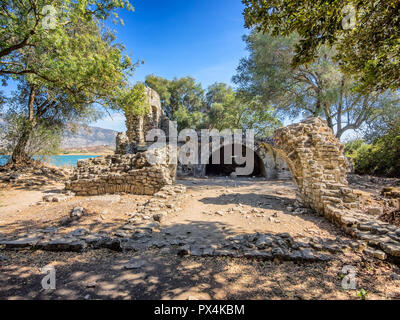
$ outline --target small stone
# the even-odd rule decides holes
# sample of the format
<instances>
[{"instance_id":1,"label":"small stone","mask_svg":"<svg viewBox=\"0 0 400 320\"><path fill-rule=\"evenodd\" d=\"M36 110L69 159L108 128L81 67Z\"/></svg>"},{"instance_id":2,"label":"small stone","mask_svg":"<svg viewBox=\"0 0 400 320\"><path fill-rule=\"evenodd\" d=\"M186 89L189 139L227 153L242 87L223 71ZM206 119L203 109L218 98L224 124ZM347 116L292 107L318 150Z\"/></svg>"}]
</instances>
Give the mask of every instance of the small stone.
<instances>
[{"instance_id":1,"label":"small stone","mask_svg":"<svg viewBox=\"0 0 400 320\"><path fill-rule=\"evenodd\" d=\"M85 216L85 210L81 207L75 207L75 209L74 207L70 213L70 217L73 218L79 218L83 216L84 214Z\"/></svg>"},{"instance_id":2,"label":"small stone","mask_svg":"<svg viewBox=\"0 0 400 320\"><path fill-rule=\"evenodd\" d=\"M190 255L190 247L189 245L185 245L185 246L180 247L178 251L178 255L182 257L185 256Z\"/></svg>"},{"instance_id":3,"label":"small stone","mask_svg":"<svg viewBox=\"0 0 400 320\"><path fill-rule=\"evenodd\" d=\"M224 216L224 215L223 211L216 211L215 214L222 216Z\"/></svg>"},{"instance_id":4,"label":"small stone","mask_svg":"<svg viewBox=\"0 0 400 320\"><path fill-rule=\"evenodd\" d=\"M383 214L383 207L371 207L367 209L367 213L371 215L375 215L379 216Z\"/></svg>"},{"instance_id":5,"label":"small stone","mask_svg":"<svg viewBox=\"0 0 400 320\"><path fill-rule=\"evenodd\" d=\"M142 267L146 262L144 260L140 260L134 259L130 261L125 265L124 264L124 268L129 270L132 269L138 269Z\"/></svg>"},{"instance_id":6,"label":"small stone","mask_svg":"<svg viewBox=\"0 0 400 320\"><path fill-rule=\"evenodd\" d=\"M397 273L392 273L391 278L396 281L399 281L400 279L400 275L396 274Z\"/></svg>"},{"instance_id":7,"label":"small stone","mask_svg":"<svg viewBox=\"0 0 400 320\"><path fill-rule=\"evenodd\" d=\"M82 236L90 233L89 232L87 229L83 228L79 228L77 229L76 229L68 233L68 236L79 237L77 236Z\"/></svg>"},{"instance_id":8,"label":"small stone","mask_svg":"<svg viewBox=\"0 0 400 320\"><path fill-rule=\"evenodd\" d=\"M363 251L366 253L376 258L381 260L385 260L387 257L386 253L380 250L375 250L371 248L367 248Z\"/></svg>"},{"instance_id":9,"label":"small stone","mask_svg":"<svg viewBox=\"0 0 400 320\"><path fill-rule=\"evenodd\" d=\"M87 284L86 287L89 288L95 288L97 284L95 283L97 282L91 282Z\"/></svg>"},{"instance_id":10,"label":"small stone","mask_svg":"<svg viewBox=\"0 0 400 320\"><path fill-rule=\"evenodd\" d=\"M130 236L131 235L124 231L118 231L113 234L116 236L122 238L126 238Z\"/></svg>"},{"instance_id":11,"label":"small stone","mask_svg":"<svg viewBox=\"0 0 400 320\"><path fill-rule=\"evenodd\" d=\"M161 222L166 218L167 214L165 213L158 213L153 215L153 220L157 222Z\"/></svg>"}]
</instances>

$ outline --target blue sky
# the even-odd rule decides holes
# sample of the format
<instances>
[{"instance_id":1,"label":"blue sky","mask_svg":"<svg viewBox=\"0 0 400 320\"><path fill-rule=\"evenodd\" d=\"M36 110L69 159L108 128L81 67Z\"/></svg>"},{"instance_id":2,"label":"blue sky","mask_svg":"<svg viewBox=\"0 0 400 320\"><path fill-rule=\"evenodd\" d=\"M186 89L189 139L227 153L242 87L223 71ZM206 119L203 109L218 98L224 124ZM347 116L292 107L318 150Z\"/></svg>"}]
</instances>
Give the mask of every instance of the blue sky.
<instances>
[{"instance_id":1,"label":"blue sky","mask_svg":"<svg viewBox=\"0 0 400 320\"><path fill-rule=\"evenodd\" d=\"M223 82L230 83L241 58L247 55L242 37L248 30L244 28L244 21L242 13L244 7L240 0L132 0L135 12L120 11L120 16L124 19L125 26L113 26L117 33L117 40L125 45L127 53L131 55L133 61L142 60L146 62L138 68L135 74L131 79L132 83L145 80L146 75L153 74L170 79L177 77L191 76L201 83L204 88L215 82ZM107 117L93 125L120 131L125 131L124 117L120 114L114 114L113 119Z\"/></svg>"}]
</instances>

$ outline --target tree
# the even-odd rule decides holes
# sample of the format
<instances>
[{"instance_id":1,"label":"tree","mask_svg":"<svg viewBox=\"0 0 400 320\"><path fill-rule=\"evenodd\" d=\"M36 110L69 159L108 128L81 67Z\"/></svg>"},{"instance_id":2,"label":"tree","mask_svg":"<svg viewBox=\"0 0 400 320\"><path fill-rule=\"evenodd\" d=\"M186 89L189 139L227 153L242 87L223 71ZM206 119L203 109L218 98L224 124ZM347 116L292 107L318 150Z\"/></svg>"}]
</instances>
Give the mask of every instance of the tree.
<instances>
[{"instance_id":1,"label":"tree","mask_svg":"<svg viewBox=\"0 0 400 320\"><path fill-rule=\"evenodd\" d=\"M272 106L263 104L259 99L250 97L243 92L235 92L232 87L222 83L216 83L208 87L206 97L208 109L207 118L205 126L211 129L215 128L219 130L228 129L240 129L244 130L251 129L255 131L255 135L259 137L266 137L271 135L274 129L281 125L275 115L275 111Z\"/></svg>"},{"instance_id":2,"label":"tree","mask_svg":"<svg viewBox=\"0 0 400 320\"><path fill-rule=\"evenodd\" d=\"M18 1L8 0L0 0L0 22L1 26L0 35L0 75L5 79L11 75L16 76L20 75L33 74L44 80L57 81L56 77L48 76L45 67L55 63L61 70L65 62L61 59L53 62L37 58L50 58L55 55L67 55L70 49L79 49L79 41L89 42L93 40L89 38L85 39L85 27L91 27L94 21L103 21L111 15L118 19L117 9L122 8L133 10L128 0L87 0L83 1L65 0L22 0ZM47 57L40 55L46 51L42 48L52 48L47 51ZM26 52L31 52L28 62ZM73 39L70 33L75 33ZM84 32L80 37L79 32ZM69 26L74 26L73 30Z\"/></svg>"},{"instance_id":3,"label":"tree","mask_svg":"<svg viewBox=\"0 0 400 320\"><path fill-rule=\"evenodd\" d=\"M146 78L146 85L157 91L160 95L162 107L168 117L172 120L177 121L179 131L185 128L202 129L204 128L221 130L226 129L254 129L258 136L268 136L280 123L275 116L275 110L269 105L264 105L258 98L254 99L243 92L235 92L233 88L224 83L215 83L209 86L206 91L190 77L170 80L152 75Z\"/></svg>"},{"instance_id":4,"label":"tree","mask_svg":"<svg viewBox=\"0 0 400 320\"><path fill-rule=\"evenodd\" d=\"M378 1L362 0L337 0L327 1L305 0L242 0L246 7L244 11L245 23L248 28L256 27L258 31L286 36L294 32L298 33L302 39L296 46L296 54L293 60L295 66L309 63L318 56L318 51L322 45L328 45L336 50L335 58L339 61L343 70L355 76L360 82L359 89L383 91L387 89L400 88L400 0L382 0Z\"/></svg>"},{"instance_id":5,"label":"tree","mask_svg":"<svg viewBox=\"0 0 400 320\"><path fill-rule=\"evenodd\" d=\"M176 78L169 80L152 75L146 76L145 84L159 93L162 107L166 115L173 121L177 121L178 129L191 128L199 128L203 120L204 113L206 106L204 98L204 91L200 84L196 83L192 77Z\"/></svg>"},{"instance_id":6,"label":"tree","mask_svg":"<svg viewBox=\"0 0 400 320\"><path fill-rule=\"evenodd\" d=\"M247 48L250 53L249 57L242 59L233 80L248 96L256 97L266 105L272 103L281 117L286 116L293 118L301 116L320 116L327 120L329 126L335 131L339 139L346 131L358 129L367 121L371 121L376 115L378 110L393 100L394 93L388 92L381 94L377 92L362 93L355 90L354 79L340 71L340 67L333 59L335 52L325 46L319 47L318 56L313 62L299 65L295 67L290 63L295 55L295 47L299 40L297 34L292 34L287 37L274 36L257 32L253 32L248 36L244 38L247 44Z\"/></svg>"},{"instance_id":7,"label":"tree","mask_svg":"<svg viewBox=\"0 0 400 320\"><path fill-rule=\"evenodd\" d=\"M39 88L25 81L21 81L18 85L18 91L10 98L6 100L7 110L4 116L4 122L1 126L4 133L3 139L7 142L6 152L12 152L13 162L18 162L23 159L28 162L30 157L36 154L51 154L58 150L61 134L66 128L73 130L77 124L86 124L98 118L100 114L96 110L94 106L84 106L77 108L70 104L68 95L56 89L50 90L47 88Z\"/></svg>"},{"instance_id":8,"label":"tree","mask_svg":"<svg viewBox=\"0 0 400 320\"><path fill-rule=\"evenodd\" d=\"M26 115L25 125L13 152L12 158L13 162L25 162L29 160L25 150L30 137L41 122L41 118L46 112L57 113L59 108L69 108L69 115L77 115L89 110L94 103L106 108L121 109L132 107L126 105L132 103L131 95L134 89L129 85L128 76L132 74L136 65L132 63L129 57L122 55L123 46L115 42L115 35L103 27L101 19L105 19L118 8L130 7L129 2L113 0L99 1L91 0L87 1L51 1L58 13L55 25L49 29L44 27L45 16L41 10L42 1L32 1L4 2L0 12L0 20L6 24L0 33L0 76L6 81L11 74L13 79L23 81L29 92L26 102L26 112L20 115ZM41 105L35 106L37 99L42 100ZM21 19L20 25L16 22Z\"/></svg>"}]
</instances>

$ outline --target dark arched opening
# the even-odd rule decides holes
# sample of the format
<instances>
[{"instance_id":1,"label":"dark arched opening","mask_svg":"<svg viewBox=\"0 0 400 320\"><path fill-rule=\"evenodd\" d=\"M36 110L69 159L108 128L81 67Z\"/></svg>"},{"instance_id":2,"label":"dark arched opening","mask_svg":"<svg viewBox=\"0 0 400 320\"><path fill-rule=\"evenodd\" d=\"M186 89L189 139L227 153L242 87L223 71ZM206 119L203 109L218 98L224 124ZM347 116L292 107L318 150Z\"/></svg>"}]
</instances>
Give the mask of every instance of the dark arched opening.
<instances>
[{"instance_id":1,"label":"dark arched opening","mask_svg":"<svg viewBox=\"0 0 400 320\"><path fill-rule=\"evenodd\" d=\"M218 151L214 151L220 154L220 159L219 164L213 164L211 155L209 159L209 164L206 165L206 176L228 176L235 172L237 167L245 167L245 164L239 165L235 162L235 158L232 156L232 164L224 162L224 156L225 148L221 147ZM242 146L242 156L245 156L251 152L254 154L254 167L251 174L247 176L266 177L266 172L265 168L264 163L257 153L250 149L246 148L246 146ZM232 154L235 147L232 144Z\"/></svg>"}]
</instances>

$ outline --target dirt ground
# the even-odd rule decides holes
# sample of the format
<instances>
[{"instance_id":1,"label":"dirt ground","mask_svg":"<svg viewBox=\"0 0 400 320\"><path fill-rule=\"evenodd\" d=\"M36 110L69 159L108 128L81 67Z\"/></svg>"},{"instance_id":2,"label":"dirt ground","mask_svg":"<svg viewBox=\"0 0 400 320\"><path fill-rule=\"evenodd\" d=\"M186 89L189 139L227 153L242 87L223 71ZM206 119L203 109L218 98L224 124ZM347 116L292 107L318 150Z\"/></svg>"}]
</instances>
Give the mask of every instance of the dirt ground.
<instances>
[{"instance_id":1,"label":"dirt ground","mask_svg":"<svg viewBox=\"0 0 400 320\"><path fill-rule=\"evenodd\" d=\"M136 253L119 253L106 250L98 250L81 253L55 253L39 251L0 251L0 299L7 299L323 299L360 299L356 292L362 289L366 290L368 299L400 299L400 270L398 266L363 256L355 252L346 252L332 262L300 263L278 261L266 262L241 258L205 257L201 258L189 257L182 258L170 253L154 249ZM242 179L234 180L223 178L191 179L177 181L187 186L188 190L180 212L168 217L163 226L176 236L190 234L194 237L206 238L210 243L217 242L229 236L259 232L288 233L293 236L317 237L334 239L347 237L340 230L323 218L311 213L295 213L292 209L295 198L295 188L291 181L267 181L263 179ZM62 202L44 203L40 201L43 195L62 190L63 184L57 183L49 187L21 188L0 188L0 237L28 233L51 226L59 227L62 233L78 228L85 228L97 232L101 230L115 231L129 218L128 214L134 212L137 205L146 201L149 197L131 195L88 197L74 197ZM55 266L57 283L56 290L43 291L41 284L43 276L40 271L46 265ZM343 290L341 271L348 264L356 269L357 290ZM90 214L71 226L61 227L59 222L70 214L71 208L83 206ZM123 267L132 259L141 261L140 267L133 269ZM362 192L373 193L381 190L378 186Z\"/></svg>"}]
</instances>

